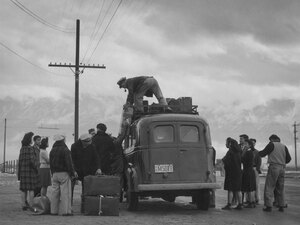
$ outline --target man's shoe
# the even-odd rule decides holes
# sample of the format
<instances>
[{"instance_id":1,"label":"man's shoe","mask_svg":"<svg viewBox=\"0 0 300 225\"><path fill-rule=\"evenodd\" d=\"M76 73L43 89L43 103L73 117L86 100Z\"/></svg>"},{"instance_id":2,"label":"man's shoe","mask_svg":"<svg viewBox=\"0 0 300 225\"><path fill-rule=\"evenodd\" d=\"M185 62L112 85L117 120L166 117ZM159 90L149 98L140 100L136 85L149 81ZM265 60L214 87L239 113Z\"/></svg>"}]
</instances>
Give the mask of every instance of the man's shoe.
<instances>
[{"instance_id":1,"label":"man's shoe","mask_svg":"<svg viewBox=\"0 0 300 225\"><path fill-rule=\"evenodd\" d=\"M254 203L249 203L245 206L243 207L246 208L255 208L255 203L253 204Z\"/></svg>"},{"instance_id":2,"label":"man's shoe","mask_svg":"<svg viewBox=\"0 0 300 225\"><path fill-rule=\"evenodd\" d=\"M238 210L242 210L243 208L242 204L238 204L234 209Z\"/></svg>"},{"instance_id":3,"label":"man's shoe","mask_svg":"<svg viewBox=\"0 0 300 225\"><path fill-rule=\"evenodd\" d=\"M267 212L271 212L272 211L272 207L265 207L264 206L263 211Z\"/></svg>"},{"instance_id":4,"label":"man's shoe","mask_svg":"<svg viewBox=\"0 0 300 225\"><path fill-rule=\"evenodd\" d=\"M283 207L279 207L279 209L277 209L281 212L284 212L284 208Z\"/></svg>"},{"instance_id":5,"label":"man's shoe","mask_svg":"<svg viewBox=\"0 0 300 225\"><path fill-rule=\"evenodd\" d=\"M231 210L231 206L232 205L228 204L220 209L224 210Z\"/></svg>"}]
</instances>

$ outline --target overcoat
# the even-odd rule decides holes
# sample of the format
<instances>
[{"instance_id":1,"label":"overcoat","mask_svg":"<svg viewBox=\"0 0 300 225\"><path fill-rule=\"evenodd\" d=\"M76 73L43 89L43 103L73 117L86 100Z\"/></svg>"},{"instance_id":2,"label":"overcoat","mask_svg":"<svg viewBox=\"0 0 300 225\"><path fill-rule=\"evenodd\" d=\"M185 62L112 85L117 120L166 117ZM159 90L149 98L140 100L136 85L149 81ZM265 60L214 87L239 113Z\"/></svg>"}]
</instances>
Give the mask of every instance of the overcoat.
<instances>
[{"instance_id":1,"label":"overcoat","mask_svg":"<svg viewBox=\"0 0 300 225\"><path fill-rule=\"evenodd\" d=\"M230 148L223 159L222 160L224 164L225 174L224 186L224 190L231 191L239 191L241 190L242 180L241 161L241 155L240 151Z\"/></svg>"},{"instance_id":2,"label":"overcoat","mask_svg":"<svg viewBox=\"0 0 300 225\"><path fill-rule=\"evenodd\" d=\"M18 180L20 180L20 190L23 191L33 190L39 186L39 176L38 171L39 163L39 159L36 158L36 155L34 150L32 146L23 146L20 150L18 168Z\"/></svg>"}]
</instances>

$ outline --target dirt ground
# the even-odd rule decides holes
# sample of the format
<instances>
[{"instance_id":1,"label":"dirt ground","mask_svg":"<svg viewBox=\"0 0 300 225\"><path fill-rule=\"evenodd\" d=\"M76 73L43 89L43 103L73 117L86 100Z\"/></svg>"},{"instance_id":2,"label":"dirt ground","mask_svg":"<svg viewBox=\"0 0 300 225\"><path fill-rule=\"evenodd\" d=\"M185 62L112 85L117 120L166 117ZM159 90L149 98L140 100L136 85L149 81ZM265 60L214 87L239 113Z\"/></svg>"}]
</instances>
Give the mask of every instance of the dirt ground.
<instances>
[{"instance_id":1,"label":"dirt ground","mask_svg":"<svg viewBox=\"0 0 300 225\"><path fill-rule=\"evenodd\" d=\"M40 216L32 215L28 212L22 212L20 205L20 194L18 188L18 183L15 175L0 174L0 224L4 225L8 224L12 225L27 224L50 225L70 224L74 225L85 224L99 224L124 225L128 224L132 225L139 224L151 225L164 224L178 224L223 225L280 225L284 224L291 225L299 225L300 221L300 179L296 177L290 177L286 179L286 199L289 207L283 213L273 208L273 212L267 213L262 211L263 204L258 205L255 209L244 209L241 211L234 210L224 211L220 208L226 204L226 192L220 189L216 191L216 208L212 208L207 211L203 211L197 210L195 206L190 204L191 198L187 197L177 197L175 203L166 202L161 199L152 199L140 201L138 212L128 212L125 208L125 203L120 204L120 216L116 217L98 216L85 216L80 214L80 185L76 186L73 206L74 216L70 217L66 217L46 215ZM223 178L218 176L218 181L223 187ZM261 181L261 189L263 192L264 180L262 176ZM51 194L51 188L48 194Z\"/></svg>"}]
</instances>

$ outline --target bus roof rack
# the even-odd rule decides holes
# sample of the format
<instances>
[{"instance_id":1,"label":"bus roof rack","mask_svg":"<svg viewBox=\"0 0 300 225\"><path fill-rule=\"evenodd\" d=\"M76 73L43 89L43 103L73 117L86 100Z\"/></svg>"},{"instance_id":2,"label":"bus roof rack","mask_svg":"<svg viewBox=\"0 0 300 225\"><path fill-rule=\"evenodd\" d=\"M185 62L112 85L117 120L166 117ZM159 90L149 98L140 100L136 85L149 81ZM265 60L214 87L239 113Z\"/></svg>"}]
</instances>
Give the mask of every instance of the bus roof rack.
<instances>
[{"instance_id":1,"label":"bus roof rack","mask_svg":"<svg viewBox=\"0 0 300 225\"><path fill-rule=\"evenodd\" d=\"M166 99L168 104L167 106L154 103L150 105L149 106L148 101L143 101L143 107L144 111L142 112L134 111L133 114L133 120L135 120L145 115L160 114L174 113L179 114L193 114L198 115L198 111L197 110L198 106L192 104L192 98L190 97L181 97L177 99L173 98L168 98Z\"/></svg>"}]
</instances>

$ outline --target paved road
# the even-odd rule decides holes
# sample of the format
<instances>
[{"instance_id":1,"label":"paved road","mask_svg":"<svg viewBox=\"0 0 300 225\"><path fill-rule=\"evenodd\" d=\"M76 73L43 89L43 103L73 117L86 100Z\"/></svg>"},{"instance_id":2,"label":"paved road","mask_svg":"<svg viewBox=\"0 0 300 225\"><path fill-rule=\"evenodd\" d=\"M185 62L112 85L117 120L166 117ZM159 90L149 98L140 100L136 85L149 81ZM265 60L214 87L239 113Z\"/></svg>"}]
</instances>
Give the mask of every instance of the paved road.
<instances>
[{"instance_id":1,"label":"paved road","mask_svg":"<svg viewBox=\"0 0 300 225\"><path fill-rule=\"evenodd\" d=\"M283 214L275 210L271 213L266 213L262 211L262 204L254 209L244 209L240 211L233 210L229 211L224 211L220 208L226 204L226 193L223 189L216 192L216 208L205 211L200 211L196 209L194 205L188 203L192 200L188 197L178 197L175 203L169 203L159 199L153 199L141 201L137 212L126 212L124 202L120 206L120 217L109 217L87 216L80 215L79 211L80 199L80 187L76 186L75 190L74 209L74 217L63 217L46 215L44 216L34 216L27 212L20 211L20 195L18 189L18 184L14 175L0 175L0 224L4 225L8 224L13 225L21 224L23 225L30 224L47 225L54 224L58 225L63 224L101 224L124 225L128 224L132 225L139 224L153 225L162 224L213 224L218 225L222 224L227 225L280 225L285 224L289 225L300 224L300 178L286 178L286 198L288 203L288 207ZM264 178L261 178L261 188L263 190ZM223 178L219 177L218 180L222 186Z\"/></svg>"}]
</instances>

